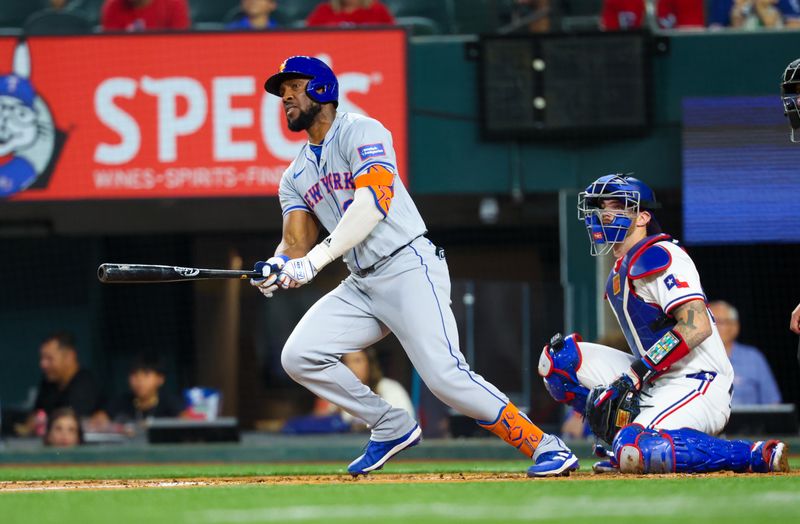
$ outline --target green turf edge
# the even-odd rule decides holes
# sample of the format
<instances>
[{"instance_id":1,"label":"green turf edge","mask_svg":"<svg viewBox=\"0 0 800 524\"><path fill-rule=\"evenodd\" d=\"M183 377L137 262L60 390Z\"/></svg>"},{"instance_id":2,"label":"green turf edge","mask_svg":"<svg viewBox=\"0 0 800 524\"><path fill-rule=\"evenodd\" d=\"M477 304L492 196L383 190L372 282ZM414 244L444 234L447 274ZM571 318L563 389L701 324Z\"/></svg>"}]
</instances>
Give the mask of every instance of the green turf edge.
<instances>
[{"instance_id":1,"label":"green turf edge","mask_svg":"<svg viewBox=\"0 0 800 524\"><path fill-rule=\"evenodd\" d=\"M369 522L393 524L528 522L598 523L611 522L615 524L672 523L750 524L754 522L796 522L800 505L800 477L743 475L732 477L663 477L647 481L622 478L600 482L592 480L507 482L503 483L457 482L442 484L386 484L365 482L309 485L276 485L174 489L135 489L104 491L71 491L0 494L3 524L33 523L84 524L179 524L274 523L310 523Z\"/></svg>"}]
</instances>

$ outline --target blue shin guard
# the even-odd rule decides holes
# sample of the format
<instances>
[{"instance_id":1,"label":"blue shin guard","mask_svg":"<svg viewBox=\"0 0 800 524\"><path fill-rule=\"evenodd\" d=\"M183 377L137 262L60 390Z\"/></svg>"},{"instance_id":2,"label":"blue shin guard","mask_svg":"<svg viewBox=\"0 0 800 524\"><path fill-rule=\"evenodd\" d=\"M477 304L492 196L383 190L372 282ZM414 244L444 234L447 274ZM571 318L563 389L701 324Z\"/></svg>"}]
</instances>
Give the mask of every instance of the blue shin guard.
<instances>
[{"instance_id":1,"label":"blue shin guard","mask_svg":"<svg viewBox=\"0 0 800 524\"><path fill-rule=\"evenodd\" d=\"M566 337L556 334L544 349L539 361L538 370L544 381L546 389L557 402L568 404L582 414L585 410L585 405L589 392L588 388L581 385L576 374L582 363L582 358L578 342L582 341L578 334L571 334Z\"/></svg>"},{"instance_id":2,"label":"blue shin guard","mask_svg":"<svg viewBox=\"0 0 800 524\"><path fill-rule=\"evenodd\" d=\"M753 443L746 441L730 441L714 437L693 429L661 430L646 429L639 425L631 425L621 429L614 441L614 452L623 473L695 473L728 470L738 472L750 471L752 463L757 454L753 453Z\"/></svg>"}]
</instances>

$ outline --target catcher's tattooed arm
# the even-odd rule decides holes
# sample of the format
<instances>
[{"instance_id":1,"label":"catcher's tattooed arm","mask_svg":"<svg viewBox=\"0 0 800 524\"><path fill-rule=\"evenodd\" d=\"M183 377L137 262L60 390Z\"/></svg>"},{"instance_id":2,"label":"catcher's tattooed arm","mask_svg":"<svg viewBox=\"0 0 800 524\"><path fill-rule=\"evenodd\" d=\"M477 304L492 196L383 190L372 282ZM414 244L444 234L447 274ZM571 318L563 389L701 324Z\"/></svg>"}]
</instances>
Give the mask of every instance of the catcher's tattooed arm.
<instances>
[{"instance_id":1,"label":"catcher's tattooed arm","mask_svg":"<svg viewBox=\"0 0 800 524\"><path fill-rule=\"evenodd\" d=\"M711 325L705 302L701 299L696 299L688 302L674 309L673 315L677 322L676 326L672 330L668 331L646 351L642 358L634 362L631 367L631 375L634 380L638 389L647 381L666 371L711 335Z\"/></svg>"},{"instance_id":2,"label":"catcher's tattooed arm","mask_svg":"<svg viewBox=\"0 0 800 524\"><path fill-rule=\"evenodd\" d=\"M712 334L712 330L710 320L705 303L702 299L697 299L686 303L674 309L672 313L677 322L674 330L680 334L688 347L692 349L698 346Z\"/></svg>"}]
</instances>

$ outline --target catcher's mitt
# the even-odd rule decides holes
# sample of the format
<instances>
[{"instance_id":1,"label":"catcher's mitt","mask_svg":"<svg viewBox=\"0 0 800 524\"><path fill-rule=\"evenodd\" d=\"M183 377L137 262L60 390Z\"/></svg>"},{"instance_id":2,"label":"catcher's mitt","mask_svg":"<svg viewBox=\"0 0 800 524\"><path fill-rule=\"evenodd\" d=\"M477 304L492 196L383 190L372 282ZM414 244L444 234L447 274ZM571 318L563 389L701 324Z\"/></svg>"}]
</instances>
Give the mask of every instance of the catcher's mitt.
<instances>
[{"instance_id":1,"label":"catcher's mitt","mask_svg":"<svg viewBox=\"0 0 800 524\"><path fill-rule=\"evenodd\" d=\"M611 445L616 434L619 429L631 423L640 412L639 404L640 400L639 393L632 381L627 375L623 375L608 386L598 386L592 389L587 399L585 413L585 417L593 433L599 438Z\"/></svg>"}]
</instances>

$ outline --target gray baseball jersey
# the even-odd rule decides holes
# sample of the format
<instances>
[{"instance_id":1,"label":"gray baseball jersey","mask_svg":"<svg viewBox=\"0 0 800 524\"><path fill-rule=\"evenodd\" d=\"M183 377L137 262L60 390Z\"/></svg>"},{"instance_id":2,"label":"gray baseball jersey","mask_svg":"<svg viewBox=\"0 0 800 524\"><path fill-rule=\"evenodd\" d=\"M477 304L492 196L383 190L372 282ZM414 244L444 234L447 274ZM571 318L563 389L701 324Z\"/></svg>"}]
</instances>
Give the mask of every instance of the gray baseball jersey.
<instances>
[{"instance_id":1,"label":"gray baseball jersey","mask_svg":"<svg viewBox=\"0 0 800 524\"><path fill-rule=\"evenodd\" d=\"M484 422L494 422L508 402L508 398L480 376L471 371L459 349L457 327L450 305L450 278L444 255L424 235L425 225L397 173L391 135L376 119L340 112L326 135L318 160L310 145L306 145L283 175L279 195L284 215L297 210L314 214L328 231L333 231L353 198L356 179L374 165L380 165L394 173L394 194L390 206L382 207L376 196L376 204L386 216L366 239L344 256L352 274L308 310L286 342L281 357L283 367L294 380L363 421L371 428L373 441L387 441L400 437L411 430L415 423L407 411L390 405L361 382L341 361L341 355L365 348L392 332L396 335L422 379L439 399L466 415Z\"/></svg>"},{"instance_id":2,"label":"gray baseball jersey","mask_svg":"<svg viewBox=\"0 0 800 524\"><path fill-rule=\"evenodd\" d=\"M396 161L391 134L377 120L356 114L339 112L323 143L319 161L307 143L283 175L280 183L279 196L284 215L294 210L304 210L315 214L328 232L332 232L353 199L356 178L366 173L371 166L380 165L394 173L394 194L391 205L391 212L381 221L364 241L343 256L344 261L353 272L370 267L400 247L426 232L426 227L397 172Z\"/></svg>"}]
</instances>

